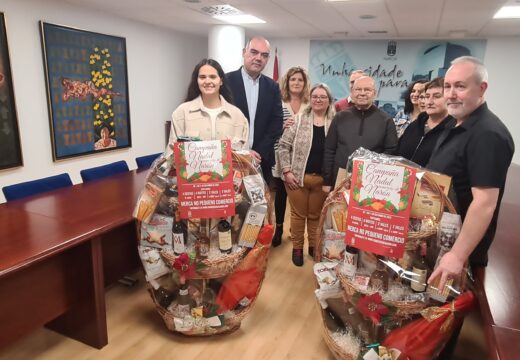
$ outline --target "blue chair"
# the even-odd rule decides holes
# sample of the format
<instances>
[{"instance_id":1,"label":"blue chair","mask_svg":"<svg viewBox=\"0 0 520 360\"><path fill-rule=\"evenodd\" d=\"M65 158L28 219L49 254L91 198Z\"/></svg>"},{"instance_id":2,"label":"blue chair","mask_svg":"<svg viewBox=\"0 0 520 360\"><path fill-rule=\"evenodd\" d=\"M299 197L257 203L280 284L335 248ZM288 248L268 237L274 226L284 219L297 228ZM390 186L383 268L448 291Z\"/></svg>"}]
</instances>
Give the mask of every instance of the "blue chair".
<instances>
[{"instance_id":1,"label":"blue chair","mask_svg":"<svg viewBox=\"0 0 520 360\"><path fill-rule=\"evenodd\" d=\"M128 172L129 170L127 163L123 160L119 161L109 164L100 166L82 170L81 169L80 174L83 182L88 182L94 180L100 179L121 173Z\"/></svg>"},{"instance_id":2,"label":"blue chair","mask_svg":"<svg viewBox=\"0 0 520 360\"><path fill-rule=\"evenodd\" d=\"M67 173L62 173L62 174L16 184L3 187L2 190L7 201L11 201L33 195L65 187L72 186L73 184L70 177Z\"/></svg>"},{"instance_id":3,"label":"blue chair","mask_svg":"<svg viewBox=\"0 0 520 360\"><path fill-rule=\"evenodd\" d=\"M149 168L155 159L156 159L163 153L156 153L158 154L154 154L138 157L137 156L136 161L138 169L140 169Z\"/></svg>"}]
</instances>

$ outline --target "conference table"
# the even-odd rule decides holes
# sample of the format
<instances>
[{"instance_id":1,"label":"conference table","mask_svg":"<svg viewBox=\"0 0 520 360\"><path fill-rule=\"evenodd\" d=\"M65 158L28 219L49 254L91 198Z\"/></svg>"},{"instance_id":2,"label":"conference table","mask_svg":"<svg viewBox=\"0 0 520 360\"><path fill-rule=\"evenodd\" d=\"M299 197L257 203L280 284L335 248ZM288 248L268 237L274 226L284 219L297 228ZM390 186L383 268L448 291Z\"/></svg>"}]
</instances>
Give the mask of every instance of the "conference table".
<instances>
[{"instance_id":1,"label":"conference table","mask_svg":"<svg viewBox=\"0 0 520 360\"><path fill-rule=\"evenodd\" d=\"M512 164L509 170L506 186L501 206L496 235L489 251L489 262L487 267L476 270L477 287L476 292L481 312L485 325L486 336L490 354L490 359L515 360L519 359L520 349L520 219L520 166Z\"/></svg>"},{"instance_id":2,"label":"conference table","mask_svg":"<svg viewBox=\"0 0 520 360\"><path fill-rule=\"evenodd\" d=\"M144 185L146 171L137 172L132 171L96 181L80 184L6 203L0 205L0 348L44 325L58 332L97 348L101 348L108 343L105 301L105 287L140 266L136 245L136 229L132 212L138 196Z\"/></svg>"}]
</instances>

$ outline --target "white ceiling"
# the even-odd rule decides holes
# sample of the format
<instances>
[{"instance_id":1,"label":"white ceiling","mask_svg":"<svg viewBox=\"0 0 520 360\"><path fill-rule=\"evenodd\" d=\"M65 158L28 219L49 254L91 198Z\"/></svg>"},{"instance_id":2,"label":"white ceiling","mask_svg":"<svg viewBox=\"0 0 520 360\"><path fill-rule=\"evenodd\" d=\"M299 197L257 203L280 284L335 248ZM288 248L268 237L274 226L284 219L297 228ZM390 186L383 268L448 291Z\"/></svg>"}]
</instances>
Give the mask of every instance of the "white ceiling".
<instances>
[{"instance_id":1,"label":"white ceiling","mask_svg":"<svg viewBox=\"0 0 520 360\"><path fill-rule=\"evenodd\" d=\"M252 14L266 21L267 24L243 25L248 35L257 34L269 37L287 37L321 39L366 39L409 38L447 38L452 37L485 38L499 36L520 36L520 19L504 20L496 20L492 18L495 12L506 3L520 5L520 0L353 0L346 2L327 2L323 0L200 0L197 4L190 0L60 0L65 2L130 19L185 32L207 36L210 26L223 23L199 11L202 7L210 5L229 4L246 13ZM365 20L359 19L361 15L374 15L375 19ZM372 34L368 31L388 31L383 34Z\"/></svg>"}]
</instances>

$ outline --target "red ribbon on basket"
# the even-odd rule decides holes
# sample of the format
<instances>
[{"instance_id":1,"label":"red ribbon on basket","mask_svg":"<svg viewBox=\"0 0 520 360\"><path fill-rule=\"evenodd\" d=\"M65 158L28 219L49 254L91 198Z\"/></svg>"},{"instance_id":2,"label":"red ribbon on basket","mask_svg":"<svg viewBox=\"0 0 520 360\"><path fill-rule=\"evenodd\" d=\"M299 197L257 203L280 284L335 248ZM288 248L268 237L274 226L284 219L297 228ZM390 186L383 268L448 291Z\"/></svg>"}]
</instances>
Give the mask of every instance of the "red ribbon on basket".
<instances>
[{"instance_id":1,"label":"red ribbon on basket","mask_svg":"<svg viewBox=\"0 0 520 360\"><path fill-rule=\"evenodd\" d=\"M467 312L472 308L475 303L475 298L473 293L469 291L459 296L452 302L440 307L431 307L424 310L420 313L424 317L413 321L402 327L394 330L390 332L383 342L383 345L389 348L395 348L402 352L399 359L410 358L416 360L425 360L432 359L442 348L451 335L454 325L461 320L461 317L455 317L456 313L462 313Z\"/></svg>"}]
</instances>

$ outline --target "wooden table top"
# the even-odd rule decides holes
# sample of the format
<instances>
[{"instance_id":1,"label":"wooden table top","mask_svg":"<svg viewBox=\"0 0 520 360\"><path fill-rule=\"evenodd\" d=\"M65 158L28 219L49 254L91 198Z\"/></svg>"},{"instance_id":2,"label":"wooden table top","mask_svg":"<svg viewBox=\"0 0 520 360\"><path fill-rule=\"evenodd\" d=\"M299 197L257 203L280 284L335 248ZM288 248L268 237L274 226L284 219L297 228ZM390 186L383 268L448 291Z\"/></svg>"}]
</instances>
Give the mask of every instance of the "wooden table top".
<instances>
[{"instance_id":1,"label":"wooden table top","mask_svg":"<svg viewBox=\"0 0 520 360\"><path fill-rule=\"evenodd\" d=\"M132 211L139 195L144 186L144 182L147 171L136 172L132 171L96 181L80 184L6 203L0 205L0 277L10 273L53 254L60 252L77 244L133 220Z\"/></svg>"},{"instance_id":2,"label":"wooden table top","mask_svg":"<svg viewBox=\"0 0 520 360\"><path fill-rule=\"evenodd\" d=\"M520 166L512 165L509 170L505 193L502 201L496 235L488 253L489 263L485 270L485 278L483 283L491 317L491 324L500 327L520 330L520 223L519 219L520 213Z\"/></svg>"}]
</instances>

